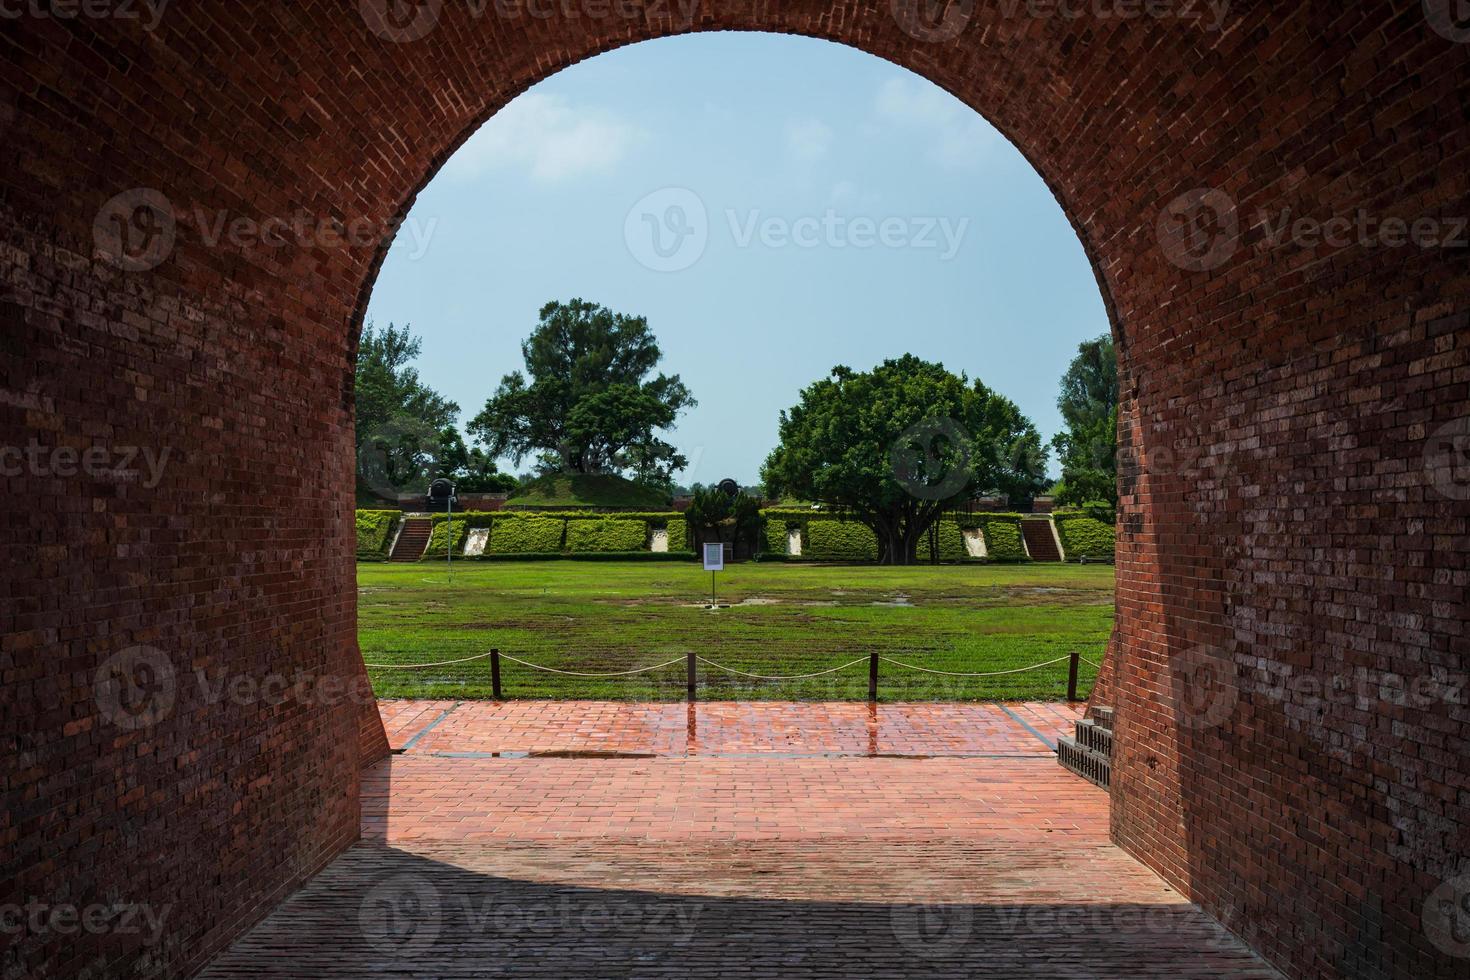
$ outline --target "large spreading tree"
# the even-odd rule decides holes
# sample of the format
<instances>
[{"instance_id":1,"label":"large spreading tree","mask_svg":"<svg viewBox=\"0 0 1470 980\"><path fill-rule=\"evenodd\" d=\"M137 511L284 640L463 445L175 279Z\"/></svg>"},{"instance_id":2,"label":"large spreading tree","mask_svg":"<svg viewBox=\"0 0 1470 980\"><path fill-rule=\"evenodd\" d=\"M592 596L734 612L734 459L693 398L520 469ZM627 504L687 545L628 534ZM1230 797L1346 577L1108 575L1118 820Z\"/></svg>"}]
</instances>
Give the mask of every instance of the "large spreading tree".
<instances>
[{"instance_id":1,"label":"large spreading tree","mask_svg":"<svg viewBox=\"0 0 1470 980\"><path fill-rule=\"evenodd\" d=\"M873 530L879 542L880 561L886 564L913 564L921 538L946 510L977 495L992 493L1028 499L1045 488L1046 451L1035 427L1010 400L937 364L908 354L862 373L840 366L802 392L799 404L780 415L780 444L769 456L762 471L767 493L821 503Z\"/></svg>"},{"instance_id":2,"label":"large spreading tree","mask_svg":"<svg viewBox=\"0 0 1470 980\"><path fill-rule=\"evenodd\" d=\"M541 308L539 324L521 346L526 370L505 375L495 393L468 427L493 457L535 458L541 472L630 475L649 485L671 485L672 475L687 465L687 460L657 433L671 429L679 413L696 403L677 375L652 374L663 356L645 318L625 315L577 298L566 303L552 302Z\"/></svg>"},{"instance_id":3,"label":"large spreading tree","mask_svg":"<svg viewBox=\"0 0 1470 980\"><path fill-rule=\"evenodd\" d=\"M1058 405L1066 428L1052 439L1063 474L1055 493L1060 504L1079 504L1105 502L1117 507L1116 451L1119 392L1114 344L1110 336L1104 335L1079 345L1078 352L1061 381Z\"/></svg>"}]
</instances>

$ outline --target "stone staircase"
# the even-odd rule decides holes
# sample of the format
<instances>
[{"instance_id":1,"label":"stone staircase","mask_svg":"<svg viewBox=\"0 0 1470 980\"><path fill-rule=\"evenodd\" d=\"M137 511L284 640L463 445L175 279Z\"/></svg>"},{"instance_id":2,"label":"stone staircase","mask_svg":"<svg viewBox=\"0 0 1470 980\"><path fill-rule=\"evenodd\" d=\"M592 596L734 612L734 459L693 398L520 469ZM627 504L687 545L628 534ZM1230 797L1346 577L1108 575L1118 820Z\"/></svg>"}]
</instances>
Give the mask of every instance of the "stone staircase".
<instances>
[{"instance_id":1,"label":"stone staircase","mask_svg":"<svg viewBox=\"0 0 1470 980\"><path fill-rule=\"evenodd\" d=\"M1063 558L1057 546L1051 520L1022 520L1022 530L1027 552L1032 561L1041 562L1060 562Z\"/></svg>"},{"instance_id":2,"label":"stone staircase","mask_svg":"<svg viewBox=\"0 0 1470 980\"><path fill-rule=\"evenodd\" d=\"M389 561L398 562L411 562L420 560L426 551L432 532L432 521L425 519L407 519L394 544Z\"/></svg>"},{"instance_id":3,"label":"stone staircase","mask_svg":"<svg viewBox=\"0 0 1470 980\"><path fill-rule=\"evenodd\" d=\"M1092 707L1087 716L1075 722L1075 736L1059 738L1057 750L1058 760L1063 767L1103 788L1110 785L1114 709L1107 707Z\"/></svg>"}]
</instances>

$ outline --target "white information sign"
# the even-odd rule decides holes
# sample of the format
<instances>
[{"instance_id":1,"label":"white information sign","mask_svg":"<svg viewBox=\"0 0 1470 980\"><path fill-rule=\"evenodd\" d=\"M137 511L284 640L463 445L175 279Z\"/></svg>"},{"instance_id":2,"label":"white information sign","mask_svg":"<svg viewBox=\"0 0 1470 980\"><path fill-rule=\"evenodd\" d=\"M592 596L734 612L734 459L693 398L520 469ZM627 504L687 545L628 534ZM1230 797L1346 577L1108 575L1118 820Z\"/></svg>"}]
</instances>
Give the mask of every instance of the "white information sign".
<instances>
[{"instance_id":1,"label":"white information sign","mask_svg":"<svg viewBox=\"0 0 1470 980\"><path fill-rule=\"evenodd\" d=\"M704 570L715 572L724 571L724 545L720 543L706 543L703 547L703 553L704 559L703 564Z\"/></svg>"}]
</instances>

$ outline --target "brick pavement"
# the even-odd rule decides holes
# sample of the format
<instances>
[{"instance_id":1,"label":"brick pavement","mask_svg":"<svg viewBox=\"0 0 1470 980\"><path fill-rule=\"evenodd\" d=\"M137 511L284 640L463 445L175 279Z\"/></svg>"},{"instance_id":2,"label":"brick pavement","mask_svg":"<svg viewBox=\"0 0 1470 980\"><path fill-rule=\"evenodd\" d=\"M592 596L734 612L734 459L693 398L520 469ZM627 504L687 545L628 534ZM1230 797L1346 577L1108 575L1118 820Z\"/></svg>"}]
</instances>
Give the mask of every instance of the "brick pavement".
<instances>
[{"instance_id":1,"label":"brick pavement","mask_svg":"<svg viewBox=\"0 0 1470 980\"><path fill-rule=\"evenodd\" d=\"M363 840L216 962L204 976L217 980L267 976L544 977L1274 977L1245 947L1107 839L1108 795L1058 767L1042 739L1056 737L1075 708L1048 705L866 705L698 704L695 737L689 738L686 706L578 702L388 702L382 712L397 754L363 772ZM883 751L869 752L874 727Z\"/></svg>"}]
</instances>

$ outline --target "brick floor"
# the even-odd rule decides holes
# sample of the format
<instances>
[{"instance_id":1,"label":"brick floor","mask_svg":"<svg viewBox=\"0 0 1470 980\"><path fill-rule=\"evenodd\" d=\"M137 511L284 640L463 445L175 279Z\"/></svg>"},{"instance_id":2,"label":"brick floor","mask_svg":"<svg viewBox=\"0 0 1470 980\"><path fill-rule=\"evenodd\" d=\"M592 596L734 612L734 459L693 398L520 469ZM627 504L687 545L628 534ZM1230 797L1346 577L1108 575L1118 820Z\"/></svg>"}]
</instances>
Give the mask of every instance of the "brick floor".
<instances>
[{"instance_id":1,"label":"brick floor","mask_svg":"<svg viewBox=\"0 0 1470 980\"><path fill-rule=\"evenodd\" d=\"M600 701L510 701L504 702L385 701L381 710L392 748L418 754L491 755L578 753L723 757L775 754L791 755L924 756L1002 755L1052 756L1057 736L1071 733L1073 721L1081 715L1081 705L1050 703L989 704L892 704L776 702L635 703Z\"/></svg>"},{"instance_id":2,"label":"brick floor","mask_svg":"<svg viewBox=\"0 0 1470 980\"><path fill-rule=\"evenodd\" d=\"M247 977L927 977L1276 977L1236 940L1107 840L1108 796L1058 767L1044 741L1062 733L1076 709L1051 705L886 705L698 704L692 737L686 706L586 702L388 702L384 722L399 754L364 771L362 841L214 963L203 976L225 980Z\"/></svg>"}]
</instances>

